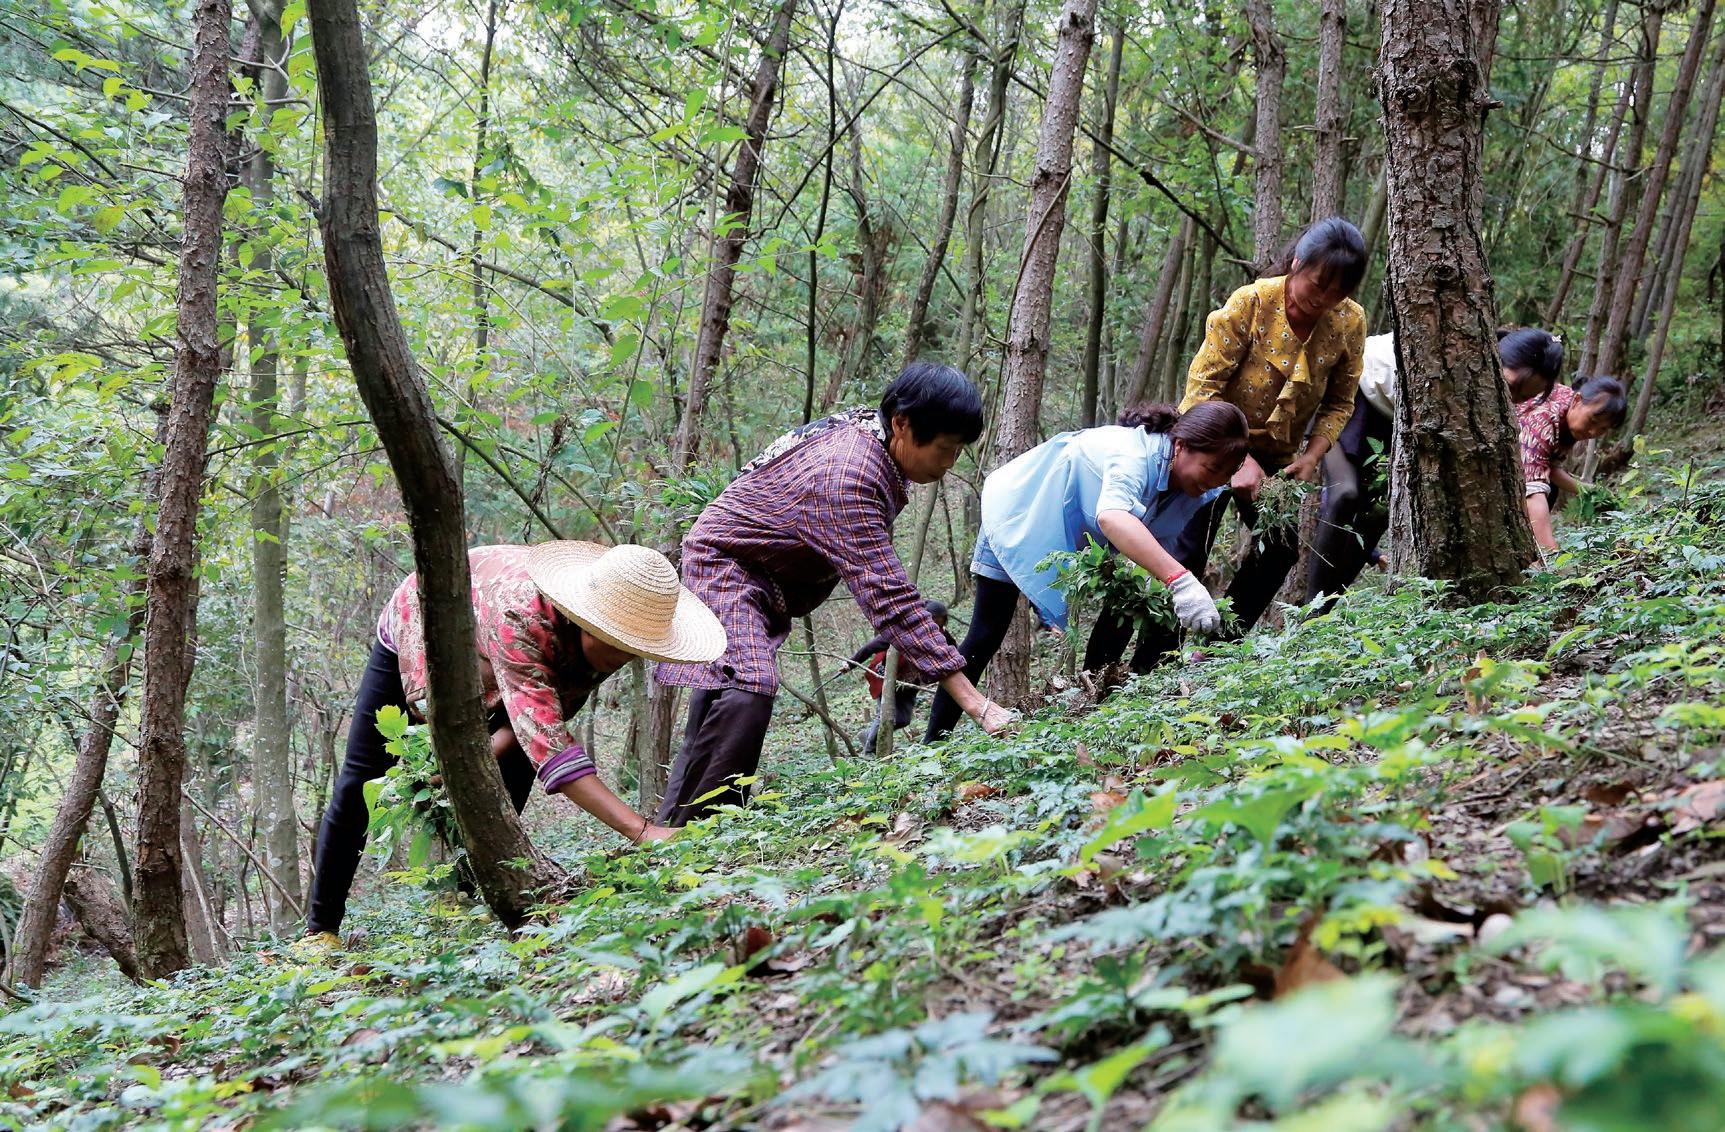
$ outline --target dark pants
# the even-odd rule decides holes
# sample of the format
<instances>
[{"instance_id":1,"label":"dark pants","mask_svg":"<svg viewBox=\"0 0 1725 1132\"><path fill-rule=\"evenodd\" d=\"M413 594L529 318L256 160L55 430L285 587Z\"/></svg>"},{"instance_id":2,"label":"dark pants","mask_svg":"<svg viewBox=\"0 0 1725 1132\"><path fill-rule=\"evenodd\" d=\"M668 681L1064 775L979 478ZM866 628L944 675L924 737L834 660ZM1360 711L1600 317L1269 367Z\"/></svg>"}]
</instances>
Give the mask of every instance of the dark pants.
<instances>
[{"instance_id":1,"label":"dark pants","mask_svg":"<svg viewBox=\"0 0 1725 1132\"><path fill-rule=\"evenodd\" d=\"M915 687L901 687L895 692L893 709L894 731L908 727L912 719L919 689ZM876 747L880 717L877 703L877 709L870 722L862 743L861 751L865 756L874 754Z\"/></svg>"},{"instance_id":2,"label":"dark pants","mask_svg":"<svg viewBox=\"0 0 1725 1132\"><path fill-rule=\"evenodd\" d=\"M337 932L345 914L347 900L365 844L370 815L364 795L365 783L382 777L398 760L386 750L385 741L376 724L376 711L385 705L407 710L396 653L375 642L356 696L344 760L321 823L316 848L307 927L308 933ZM535 780L534 768L517 744L498 760L506 788L517 813L524 808ZM492 715L491 729L496 732L508 719L500 709Z\"/></svg>"},{"instance_id":3,"label":"dark pants","mask_svg":"<svg viewBox=\"0 0 1725 1132\"><path fill-rule=\"evenodd\" d=\"M1009 630L1021 595L1017 585L975 574L976 596L969 628L958 648L967 661L963 672L974 683L980 681L982 674L1001 646ZM947 691L942 687L934 696L925 740L931 742L945 737L957 723L962 711Z\"/></svg>"},{"instance_id":4,"label":"dark pants","mask_svg":"<svg viewBox=\"0 0 1725 1132\"><path fill-rule=\"evenodd\" d=\"M1337 444L1324 457L1326 483L1318 530L1313 541L1306 597L1309 602L1320 593L1335 597L1356 579L1371 553L1388 529L1387 483L1382 483L1376 460L1386 460L1394 423L1359 396L1354 413Z\"/></svg>"},{"instance_id":5,"label":"dark pants","mask_svg":"<svg viewBox=\"0 0 1725 1132\"><path fill-rule=\"evenodd\" d=\"M774 704L773 696L733 688L693 690L683 743L671 771L664 798L655 820L658 824L679 827L704 816L719 806L745 802L749 789L734 780L756 774Z\"/></svg>"}]
</instances>

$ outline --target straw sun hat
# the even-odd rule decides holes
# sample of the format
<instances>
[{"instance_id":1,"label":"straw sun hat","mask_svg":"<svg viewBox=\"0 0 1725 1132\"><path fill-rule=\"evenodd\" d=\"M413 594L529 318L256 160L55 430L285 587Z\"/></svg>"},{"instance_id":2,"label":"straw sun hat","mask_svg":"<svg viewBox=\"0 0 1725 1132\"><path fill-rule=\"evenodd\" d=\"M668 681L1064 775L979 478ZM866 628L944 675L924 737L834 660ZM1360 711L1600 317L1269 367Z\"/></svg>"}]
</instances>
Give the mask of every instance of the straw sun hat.
<instances>
[{"instance_id":1,"label":"straw sun hat","mask_svg":"<svg viewBox=\"0 0 1725 1132\"><path fill-rule=\"evenodd\" d=\"M719 658L726 649L726 633L714 614L680 582L675 569L663 554L639 545L604 546L583 541L556 541L533 546L526 568L535 584L560 612L608 644L659 661L707 663Z\"/></svg>"}]
</instances>

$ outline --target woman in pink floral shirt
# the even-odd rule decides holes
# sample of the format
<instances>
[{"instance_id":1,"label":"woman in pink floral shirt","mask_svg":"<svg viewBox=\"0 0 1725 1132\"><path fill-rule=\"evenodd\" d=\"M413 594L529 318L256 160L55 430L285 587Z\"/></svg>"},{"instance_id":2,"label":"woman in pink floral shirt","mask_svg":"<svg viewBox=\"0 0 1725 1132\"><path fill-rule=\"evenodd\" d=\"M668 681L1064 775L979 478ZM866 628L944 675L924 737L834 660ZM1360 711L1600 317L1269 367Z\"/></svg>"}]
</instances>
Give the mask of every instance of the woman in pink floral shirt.
<instances>
[{"instance_id":1,"label":"woman in pink floral shirt","mask_svg":"<svg viewBox=\"0 0 1725 1132\"><path fill-rule=\"evenodd\" d=\"M713 613L678 583L675 570L663 556L645 547L562 542L535 547L504 545L474 548L469 555L478 655L495 756L516 812L522 811L536 779L547 793L559 793L635 843L669 838L674 831L636 813L605 785L578 739L573 721L595 688L635 656L674 661L707 661L723 653L725 635ZM332 936L339 927L370 822L363 786L395 764L376 725L376 712L387 704L423 721L428 687L424 630L416 575L410 575L395 591L377 622L376 640L359 689L344 762L320 829L307 934Z\"/></svg>"},{"instance_id":2,"label":"woman in pink floral shirt","mask_svg":"<svg viewBox=\"0 0 1725 1132\"><path fill-rule=\"evenodd\" d=\"M1622 384L1610 377L1596 376L1583 379L1575 389L1555 383L1544 398L1522 401L1516 405L1526 492L1526 509L1539 547L1549 552L1557 549L1551 518L1555 489L1577 494L1585 485L1561 466L1576 443L1603 437L1624 423L1627 405Z\"/></svg>"}]
</instances>

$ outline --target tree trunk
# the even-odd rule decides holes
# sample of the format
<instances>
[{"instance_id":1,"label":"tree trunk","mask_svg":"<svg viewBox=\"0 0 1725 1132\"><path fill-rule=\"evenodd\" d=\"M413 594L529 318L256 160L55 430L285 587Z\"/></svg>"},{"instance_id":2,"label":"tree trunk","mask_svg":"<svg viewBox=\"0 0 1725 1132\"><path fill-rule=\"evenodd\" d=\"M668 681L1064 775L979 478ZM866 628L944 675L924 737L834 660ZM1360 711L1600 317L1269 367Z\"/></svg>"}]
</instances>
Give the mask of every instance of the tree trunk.
<instances>
[{"instance_id":1,"label":"tree trunk","mask_svg":"<svg viewBox=\"0 0 1725 1132\"><path fill-rule=\"evenodd\" d=\"M468 406L477 409L481 392L481 383L489 369L489 348L491 327L489 275L482 252L485 231L476 219L471 230L467 267L472 276L470 293L473 315L473 357L466 390ZM476 207L486 202L480 184L487 159L492 102L491 77L501 0L488 0L484 22L484 35L478 79L478 110L476 116L474 150L468 200ZM465 481L466 447L457 445L452 454L458 480Z\"/></svg>"},{"instance_id":2,"label":"tree trunk","mask_svg":"<svg viewBox=\"0 0 1725 1132\"><path fill-rule=\"evenodd\" d=\"M1383 9L1379 79L1385 126L1390 243L1388 259L1399 368L1405 376L1398 405L1392 472L1393 569L1451 581L1462 600L1482 601L1517 581L1536 553L1523 507L1518 433L1495 349L1496 315L1492 282L1483 257L1481 141L1490 95L1482 74L1476 0L1387 0Z\"/></svg>"},{"instance_id":3,"label":"tree trunk","mask_svg":"<svg viewBox=\"0 0 1725 1132\"><path fill-rule=\"evenodd\" d=\"M1005 114L1008 88L1020 39L1026 0L1012 0L1012 6L1005 11L1001 33L1003 41L991 60L988 112L980 129L972 163L973 194L966 217L966 292L960 314L959 347L955 353L955 365L971 374L976 341L987 336L978 333L978 326L986 321L985 235L987 209L999 155L999 140Z\"/></svg>"},{"instance_id":4,"label":"tree trunk","mask_svg":"<svg viewBox=\"0 0 1725 1132\"><path fill-rule=\"evenodd\" d=\"M1695 161L1689 177L1682 179L1682 194L1673 217L1673 241L1662 269L1661 298L1653 340L1650 344L1645 371L1628 424L1619 439L1614 463L1624 461L1632 449L1633 441L1645 426L1679 295L1683 269L1703 186L1711 164L1712 150L1721 110L1721 100L1725 93L1725 34L1720 34L1701 109L1701 118L1690 148Z\"/></svg>"},{"instance_id":5,"label":"tree trunk","mask_svg":"<svg viewBox=\"0 0 1725 1132\"><path fill-rule=\"evenodd\" d=\"M17 923L8 980L31 987L40 985L62 894L82 836L100 793L121 707L126 697L134 641L144 622L143 576L139 573L121 598L130 610L123 628L107 642L97 668L99 678L87 714L88 724L78 742L73 770L38 858ZM134 571L149 559L151 538L148 525L140 520L130 541L127 558ZM123 842L115 842L123 869L126 865ZM165 416L158 426L158 441L164 434ZM127 977L136 977L135 966ZM147 493L155 494L153 482Z\"/></svg>"},{"instance_id":6,"label":"tree trunk","mask_svg":"<svg viewBox=\"0 0 1725 1132\"><path fill-rule=\"evenodd\" d=\"M1111 190L1111 151L1124 45L1124 28L1117 26L1113 28L1103 95L1103 117L1094 157L1097 167L1097 180L1091 214L1088 246L1089 264L1089 314L1083 359L1080 417L1082 427L1094 427L1097 422L1103 332L1106 315L1108 281L1106 236Z\"/></svg>"},{"instance_id":7,"label":"tree trunk","mask_svg":"<svg viewBox=\"0 0 1725 1132\"><path fill-rule=\"evenodd\" d=\"M1569 214L1576 227L1565 250L1558 283L1546 312L1546 321L1553 326L1560 324L1565 307L1609 166L1613 163L1617 143L1633 92L1634 82L1625 82L1619 95L1595 165L1578 163L1576 189ZM1615 40L1617 0L1609 0L1582 136L1585 140L1583 154L1591 153L1598 103Z\"/></svg>"},{"instance_id":8,"label":"tree trunk","mask_svg":"<svg viewBox=\"0 0 1725 1132\"><path fill-rule=\"evenodd\" d=\"M907 365L917 359L925 338L927 314L949 246L955 221L965 162L965 144L974 101L976 59L967 53L964 57L964 69L953 117L948 160L934 239L913 297L907 322L904 361Z\"/></svg>"},{"instance_id":9,"label":"tree trunk","mask_svg":"<svg viewBox=\"0 0 1725 1132\"><path fill-rule=\"evenodd\" d=\"M1162 340L1169 307L1176 290L1187 247L1195 230L1195 224L1190 217L1184 217L1170 242L1162 267L1156 290L1140 333L1138 352L1127 394L1122 400L1122 407L1128 407L1144 398L1149 391L1150 378L1158 355L1158 347Z\"/></svg>"},{"instance_id":10,"label":"tree trunk","mask_svg":"<svg viewBox=\"0 0 1725 1132\"><path fill-rule=\"evenodd\" d=\"M180 821L181 854L183 867L182 886L184 893L188 942L192 957L198 963L209 966L219 962L225 949L221 937L221 915L212 898L202 860L201 846L197 836L195 818L190 803L182 797Z\"/></svg>"},{"instance_id":11,"label":"tree trunk","mask_svg":"<svg viewBox=\"0 0 1725 1132\"><path fill-rule=\"evenodd\" d=\"M1344 187L1342 160L1344 121L1341 99L1343 55L1346 32L1346 0L1322 0L1319 59L1314 119L1313 190L1311 220L1315 222L1341 213Z\"/></svg>"},{"instance_id":12,"label":"tree trunk","mask_svg":"<svg viewBox=\"0 0 1725 1132\"><path fill-rule=\"evenodd\" d=\"M197 525L215 391L222 365L217 299L223 204L227 193L225 114L227 109L230 7L224 0L197 0L194 12L189 143L182 206L184 232L179 269L178 342L166 442L158 480L159 507L149 566L138 785L139 806L133 934L140 968L147 978L161 978L190 964L181 885L180 796L185 767L185 698L195 662Z\"/></svg>"},{"instance_id":13,"label":"tree trunk","mask_svg":"<svg viewBox=\"0 0 1725 1132\"><path fill-rule=\"evenodd\" d=\"M276 326L268 319L253 319L247 324L251 360L251 422L260 443L254 447L252 526L255 733L253 752L254 815L265 847L265 859L277 883L300 902L301 890L292 771L287 690L287 642L284 593L288 522L279 474L280 447L269 439L277 434L278 359ZM262 65L257 70L257 88L265 122L287 93L286 48L280 25L281 0L258 0L253 9L258 29L258 49ZM258 214L268 217L273 206L275 169L271 147L261 143L248 165L245 176ZM294 928L292 907L266 882L262 885L273 932L284 936ZM272 271L273 245L267 237L254 241L253 268L266 276Z\"/></svg>"},{"instance_id":14,"label":"tree trunk","mask_svg":"<svg viewBox=\"0 0 1725 1132\"><path fill-rule=\"evenodd\" d=\"M1576 372L1585 374L1593 372L1612 294L1614 273L1619 265L1619 244L1638 175L1631 175L1639 164L1651 108L1658 45L1662 23L1662 9L1655 4L1644 8L1640 54L1631 81L1633 115L1627 145L1617 158L1612 172L1606 224L1602 234L1585 337Z\"/></svg>"},{"instance_id":15,"label":"tree trunk","mask_svg":"<svg viewBox=\"0 0 1725 1132\"><path fill-rule=\"evenodd\" d=\"M1074 140L1087 61L1091 47L1096 0L1067 0L1058 22L1057 41L1032 178L1026 237L1012 300L1008 332L1005 384L990 465L997 468L1032 447L1037 441L1038 419L1046 370L1054 282L1071 173ZM996 699L1008 704L1020 704L1028 698L1028 646L1022 617L1003 649Z\"/></svg>"},{"instance_id":16,"label":"tree trunk","mask_svg":"<svg viewBox=\"0 0 1725 1132\"><path fill-rule=\"evenodd\" d=\"M834 72L837 28L844 4L841 0L831 9L827 23L827 38L824 62L827 118L826 141L823 159L823 177L815 225L808 253L808 295L805 346L805 387L802 423L810 423L814 412L817 357L817 332L820 266L818 249L826 228L833 176L833 152L837 142L836 110L837 94ZM657 763L658 753L651 756Z\"/></svg>"},{"instance_id":17,"label":"tree trunk","mask_svg":"<svg viewBox=\"0 0 1725 1132\"><path fill-rule=\"evenodd\" d=\"M63 882L65 900L79 926L113 958L123 974L132 981L139 982L145 977L140 968L128 926L125 909L115 898L112 886L99 874L87 869L79 869L66 876Z\"/></svg>"},{"instance_id":18,"label":"tree trunk","mask_svg":"<svg viewBox=\"0 0 1725 1132\"><path fill-rule=\"evenodd\" d=\"M1275 31L1270 0L1247 0L1246 13L1251 31L1257 75L1255 149L1254 266L1259 275L1266 274L1278 250L1282 238L1283 218L1281 199L1283 168L1280 122L1280 107L1286 68L1286 58L1283 46Z\"/></svg>"},{"instance_id":19,"label":"tree trunk","mask_svg":"<svg viewBox=\"0 0 1725 1132\"><path fill-rule=\"evenodd\" d=\"M1189 337L1190 315L1194 285L1194 265L1198 252L1197 247L1189 243L1180 265L1176 280L1177 299L1168 327L1165 343L1159 355L1162 371L1157 387L1156 401L1176 402L1180 399L1182 363L1185 357Z\"/></svg>"},{"instance_id":20,"label":"tree trunk","mask_svg":"<svg viewBox=\"0 0 1725 1132\"><path fill-rule=\"evenodd\" d=\"M717 369L733 303L736 268L749 235L757 181L767 129L776 100L782 60L787 50L797 0L780 0L751 85L749 109L726 196L720 232L713 233L712 251L706 279L701 321L682 418L673 442L672 467L680 475L692 464L711 384Z\"/></svg>"},{"instance_id":21,"label":"tree trunk","mask_svg":"<svg viewBox=\"0 0 1725 1132\"><path fill-rule=\"evenodd\" d=\"M326 134L326 181L320 216L333 311L357 385L395 472L412 533L425 627L432 743L480 891L497 918L511 929L524 921L537 893L561 874L535 850L519 824L490 749L477 659L462 494L428 394L412 360L387 277L380 238L376 196L377 129L366 54L355 0L312 0L310 15Z\"/></svg>"},{"instance_id":22,"label":"tree trunk","mask_svg":"<svg viewBox=\"0 0 1725 1132\"><path fill-rule=\"evenodd\" d=\"M1652 229L1680 137L1701 57L1709 38L1716 0L1700 0L1693 28L1680 63L1675 85L1667 103L1661 138L1643 189L1640 208L1617 276L1596 366L1604 373L1615 373L1623 360L1626 333Z\"/></svg>"},{"instance_id":23,"label":"tree trunk","mask_svg":"<svg viewBox=\"0 0 1725 1132\"><path fill-rule=\"evenodd\" d=\"M1704 179L1711 165L1713 132L1707 118L1717 96L1723 70L1716 57L1710 66L1700 105L1701 124L1689 136L1678 170L1678 176L1667 196L1667 209L1653 259L1653 281L1639 292L1630 332L1633 337L1643 337L1649 332L1652 313L1662 306L1667 268L1674 258L1681 259L1680 244L1686 249L1689 238L1685 213L1698 192L1698 183ZM1715 33L1715 51L1725 50L1725 35Z\"/></svg>"}]
</instances>

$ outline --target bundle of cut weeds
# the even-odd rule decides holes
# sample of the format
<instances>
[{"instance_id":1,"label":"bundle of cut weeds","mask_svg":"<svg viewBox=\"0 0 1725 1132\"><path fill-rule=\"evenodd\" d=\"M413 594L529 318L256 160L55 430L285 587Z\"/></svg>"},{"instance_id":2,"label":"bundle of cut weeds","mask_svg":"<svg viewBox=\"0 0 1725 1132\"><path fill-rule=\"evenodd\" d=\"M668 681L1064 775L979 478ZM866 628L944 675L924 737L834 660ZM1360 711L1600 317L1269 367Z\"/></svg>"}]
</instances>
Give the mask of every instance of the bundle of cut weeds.
<instances>
[{"instance_id":1,"label":"bundle of cut weeds","mask_svg":"<svg viewBox=\"0 0 1725 1132\"><path fill-rule=\"evenodd\" d=\"M1301 513L1307 499L1313 496L1321 488L1318 484L1278 475L1263 480L1256 500L1257 516L1252 530L1260 546L1272 541L1295 542L1298 538Z\"/></svg>"}]
</instances>

